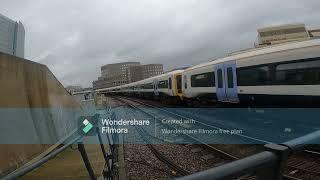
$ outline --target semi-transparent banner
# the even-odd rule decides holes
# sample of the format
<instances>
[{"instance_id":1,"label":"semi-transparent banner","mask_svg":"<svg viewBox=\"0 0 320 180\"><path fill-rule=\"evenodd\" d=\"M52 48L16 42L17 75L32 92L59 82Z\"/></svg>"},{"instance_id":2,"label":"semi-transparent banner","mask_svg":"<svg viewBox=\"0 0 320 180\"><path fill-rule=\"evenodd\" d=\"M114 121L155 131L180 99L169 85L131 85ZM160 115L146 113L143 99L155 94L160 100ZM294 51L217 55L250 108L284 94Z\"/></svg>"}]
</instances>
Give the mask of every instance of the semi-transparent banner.
<instances>
[{"instance_id":1,"label":"semi-transparent banner","mask_svg":"<svg viewBox=\"0 0 320 180\"><path fill-rule=\"evenodd\" d=\"M99 143L98 133L102 138L102 143L129 144L162 144L166 143L183 144L198 144L202 143L213 144L254 144L281 143L302 136L320 129L320 109L314 108L260 108L258 109L248 108L145 108L141 107L137 109L126 107L100 109L90 108L84 113L78 109L66 108L4 108L0 109L1 124L0 129L0 144L51 144L60 143L69 137L83 136L81 142L91 144Z\"/></svg>"}]
</instances>

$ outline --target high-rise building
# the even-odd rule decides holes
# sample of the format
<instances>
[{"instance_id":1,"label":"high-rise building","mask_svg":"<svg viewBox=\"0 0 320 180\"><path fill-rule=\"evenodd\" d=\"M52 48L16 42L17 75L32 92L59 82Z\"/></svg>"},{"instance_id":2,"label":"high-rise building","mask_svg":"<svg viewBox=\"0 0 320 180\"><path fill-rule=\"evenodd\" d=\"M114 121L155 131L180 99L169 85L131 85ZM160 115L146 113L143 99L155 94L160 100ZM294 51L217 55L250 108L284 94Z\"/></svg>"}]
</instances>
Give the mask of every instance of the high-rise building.
<instances>
[{"instance_id":1,"label":"high-rise building","mask_svg":"<svg viewBox=\"0 0 320 180\"><path fill-rule=\"evenodd\" d=\"M1 52L19 57L24 58L25 38L25 32L23 24L21 22L17 22L10 19L0 14L0 52Z\"/></svg>"}]
</instances>

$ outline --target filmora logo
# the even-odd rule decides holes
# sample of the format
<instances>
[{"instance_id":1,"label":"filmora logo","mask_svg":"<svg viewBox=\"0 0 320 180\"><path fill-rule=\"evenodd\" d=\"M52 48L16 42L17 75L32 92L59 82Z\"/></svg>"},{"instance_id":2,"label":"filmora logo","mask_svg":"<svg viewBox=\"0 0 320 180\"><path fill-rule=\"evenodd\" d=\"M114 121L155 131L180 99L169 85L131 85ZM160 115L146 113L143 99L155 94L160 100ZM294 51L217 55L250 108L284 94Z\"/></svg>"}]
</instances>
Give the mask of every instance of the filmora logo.
<instances>
[{"instance_id":1,"label":"filmora logo","mask_svg":"<svg viewBox=\"0 0 320 180\"><path fill-rule=\"evenodd\" d=\"M78 119L78 128L79 126L78 133L81 135L88 136L92 136L96 135L96 131L95 128L97 127L97 123L99 118L99 115L97 114L93 116L80 116Z\"/></svg>"},{"instance_id":2,"label":"filmora logo","mask_svg":"<svg viewBox=\"0 0 320 180\"><path fill-rule=\"evenodd\" d=\"M93 127L93 126L86 118L83 122L83 124L86 126L82 129L85 134L87 134Z\"/></svg>"}]
</instances>

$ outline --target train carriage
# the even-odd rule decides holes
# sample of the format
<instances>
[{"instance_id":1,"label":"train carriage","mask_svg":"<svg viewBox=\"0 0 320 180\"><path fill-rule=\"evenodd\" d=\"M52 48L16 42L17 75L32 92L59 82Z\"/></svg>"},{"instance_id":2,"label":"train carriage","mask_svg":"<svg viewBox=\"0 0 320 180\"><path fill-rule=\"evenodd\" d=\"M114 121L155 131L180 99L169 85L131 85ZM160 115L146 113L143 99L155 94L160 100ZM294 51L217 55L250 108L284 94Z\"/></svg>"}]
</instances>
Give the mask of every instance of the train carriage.
<instances>
[{"instance_id":1,"label":"train carriage","mask_svg":"<svg viewBox=\"0 0 320 180\"><path fill-rule=\"evenodd\" d=\"M181 78L182 70L177 70L175 71L169 72L164 74L153 77L140 81L137 82L139 88L137 92L141 94L145 97L161 98L165 98L169 97L172 98L181 97L182 95L181 82Z\"/></svg>"},{"instance_id":2,"label":"train carriage","mask_svg":"<svg viewBox=\"0 0 320 180\"><path fill-rule=\"evenodd\" d=\"M96 90L98 92L108 94L116 94L134 96L149 98L163 99L167 98L172 99L181 99L182 95L181 81L182 79L181 75L183 71L184 70L176 70L170 72L153 77L149 78L139 81L119 86L115 87L107 88Z\"/></svg>"},{"instance_id":3,"label":"train carriage","mask_svg":"<svg viewBox=\"0 0 320 180\"><path fill-rule=\"evenodd\" d=\"M299 42L293 42L269 46L242 51L234 53L226 57L202 64L191 67L185 70L177 70L136 82L116 87L97 90L106 93L117 93L150 98L163 99L169 97L175 99L182 99L185 101L207 101L224 102L250 105L269 105L272 107L279 105L302 107L311 106L319 106L320 98L320 39L315 39Z\"/></svg>"},{"instance_id":4,"label":"train carriage","mask_svg":"<svg viewBox=\"0 0 320 180\"><path fill-rule=\"evenodd\" d=\"M245 52L241 52L235 53L227 57L215 60L208 63L201 64L187 69L182 73L182 89L184 98L194 100L214 100L222 102L261 104L279 105L312 106L319 104L320 86L320 39L306 41L282 44L249 50Z\"/></svg>"}]
</instances>

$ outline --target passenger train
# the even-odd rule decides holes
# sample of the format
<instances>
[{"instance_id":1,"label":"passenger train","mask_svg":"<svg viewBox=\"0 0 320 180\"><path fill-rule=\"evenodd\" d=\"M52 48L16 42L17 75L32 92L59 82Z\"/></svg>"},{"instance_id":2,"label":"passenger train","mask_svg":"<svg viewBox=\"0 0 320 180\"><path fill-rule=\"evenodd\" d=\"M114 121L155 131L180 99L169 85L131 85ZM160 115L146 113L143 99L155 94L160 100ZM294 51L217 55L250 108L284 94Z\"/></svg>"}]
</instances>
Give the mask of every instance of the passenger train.
<instances>
[{"instance_id":1,"label":"passenger train","mask_svg":"<svg viewBox=\"0 0 320 180\"><path fill-rule=\"evenodd\" d=\"M309 106L319 106L320 100L320 39L314 39L300 42L293 42L269 46L236 52L224 57L183 70L174 71L140 81L116 87L96 90L97 92L106 93L121 93L129 95L137 95L141 97L166 98L180 99L185 102L201 101L216 102L221 102L256 105L267 105L274 106L281 105L302 107Z\"/></svg>"},{"instance_id":2,"label":"passenger train","mask_svg":"<svg viewBox=\"0 0 320 180\"><path fill-rule=\"evenodd\" d=\"M182 98L182 91L181 87L182 79L182 74L183 70L177 70L170 72L153 77L139 81L115 87L96 90L98 92L102 92L108 94L115 94L134 95L139 97L160 99L169 98L175 100L181 100Z\"/></svg>"}]
</instances>

